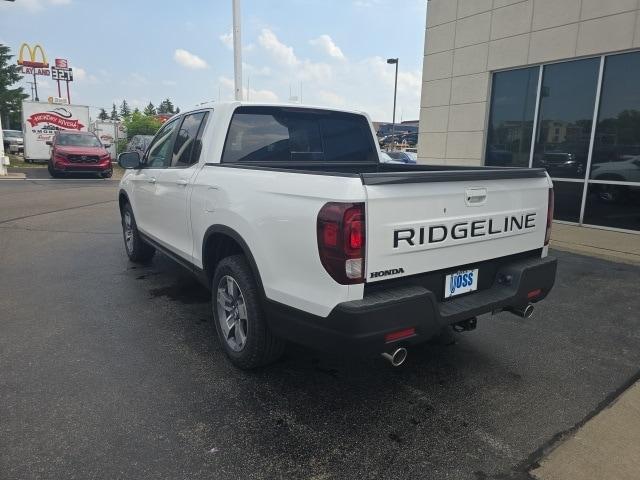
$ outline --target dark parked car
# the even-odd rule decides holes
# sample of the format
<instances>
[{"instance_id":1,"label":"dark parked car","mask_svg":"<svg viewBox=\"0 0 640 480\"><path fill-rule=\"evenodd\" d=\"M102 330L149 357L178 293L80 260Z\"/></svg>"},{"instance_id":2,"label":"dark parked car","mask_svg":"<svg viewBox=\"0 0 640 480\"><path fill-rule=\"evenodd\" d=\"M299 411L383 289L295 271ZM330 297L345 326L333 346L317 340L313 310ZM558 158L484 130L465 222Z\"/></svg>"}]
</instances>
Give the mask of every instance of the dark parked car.
<instances>
[{"instance_id":1,"label":"dark parked car","mask_svg":"<svg viewBox=\"0 0 640 480\"><path fill-rule=\"evenodd\" d=\"M105 179L112 176L111 156L106 148L110 145L103 145L94 133L70 131L57 131L52 141L46 143L52 147L48 167L50 175L55 178L67 173L90 173L97 174Z\"/></svg>"}]
</instances>

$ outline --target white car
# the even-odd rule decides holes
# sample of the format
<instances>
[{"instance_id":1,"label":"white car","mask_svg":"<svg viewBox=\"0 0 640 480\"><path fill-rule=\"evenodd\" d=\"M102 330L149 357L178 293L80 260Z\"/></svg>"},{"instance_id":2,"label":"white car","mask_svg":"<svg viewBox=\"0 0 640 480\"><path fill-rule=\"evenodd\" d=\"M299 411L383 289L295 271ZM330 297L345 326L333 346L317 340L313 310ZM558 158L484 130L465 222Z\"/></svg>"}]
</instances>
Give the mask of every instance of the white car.
<instances>
[{"instance_id":1,"label":"white car","mask_svg":"<svg viewBox=\"0 0 640 480\"><path fill-rule=\"evenodd\" d=\"M552 183L543 169L532 169L385 164L381 162L370 118L361 112L322 109L315 107L232 102L176 115L160 129L142 159L136 151L120 154L120 165L128 169L120 182L119 201L126 251L132 262L147 262L159 249L193 272L212 292L213 316L221 343L230 360L240 368L253 368L276 360L288 340L324 350L384 354L395 365L403 363L408 347L426 341L444 329L469 330L476 327L476 315L507 310L525 318L531 315L533 303L543 299L553 288L557 261L547 255L552 213Z\"/></svg>"}]
</instances>

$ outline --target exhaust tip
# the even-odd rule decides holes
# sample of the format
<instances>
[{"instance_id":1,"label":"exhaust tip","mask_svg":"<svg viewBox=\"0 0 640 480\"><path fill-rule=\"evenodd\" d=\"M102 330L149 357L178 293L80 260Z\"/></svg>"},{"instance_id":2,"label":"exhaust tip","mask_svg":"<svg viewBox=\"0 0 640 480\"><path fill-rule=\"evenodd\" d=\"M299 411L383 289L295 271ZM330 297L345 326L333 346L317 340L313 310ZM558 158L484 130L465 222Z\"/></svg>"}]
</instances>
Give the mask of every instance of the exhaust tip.
<instances>
[{"instance_id":1,"label":"exhaust tip","mask_svg":"<svg viewBox=\"0 0 640 480\"><path fill-rule=\"evenodd\" d=\"M522 315L524 319L530 318L533 314L534 310L534 306L532 304L528 304L524 309Z\"/></svg>"},{"instance_id":2,"label":"exhaust tip","mask_svg":"<svg viewBox=\"0 0 640 480\"><path fill-rule=\"evenodd\" d=\"M534 308L533 304L529 303L529 304L516 308L509 308L506 310L522 318L526 319L530 318L533 314L534 312Z\"/></svg>"},{"instance_id":3,"label":"exhaust tip","mask_svg":"<svg viewBox=\"0 0 640 480\"><path fill-rule=\"evenodd\" d=\"M408 353L407 348L401 347L390 353L382 353L383 358L387 359L393 367L398 367L402 365L405 361L407 357Z\"/></svg>"}]
</instances>

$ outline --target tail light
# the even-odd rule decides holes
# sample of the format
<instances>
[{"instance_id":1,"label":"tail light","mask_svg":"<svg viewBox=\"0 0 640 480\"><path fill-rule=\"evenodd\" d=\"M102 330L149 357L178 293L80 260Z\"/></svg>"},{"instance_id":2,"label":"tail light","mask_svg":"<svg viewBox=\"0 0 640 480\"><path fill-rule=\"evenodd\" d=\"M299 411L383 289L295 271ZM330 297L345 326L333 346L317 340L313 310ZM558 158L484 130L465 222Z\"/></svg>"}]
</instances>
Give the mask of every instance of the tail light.
<instances>
[{"instance_id":1,"label":"tail light","mask_svg":"<svg viewBox=\"0 0 640 480\"><path fill-rule=\"evenodd\" d=\"M318 247L321 263L334 280L341 284L355 284L364 282L365 254L365 224L364 203L340 203L332 202L324 205L318 214L317 221L317 233Z\"/></svg>"},{"instance_id":2,"label":"tail light","mask_svg":"<svg viewBox=\"0 0 640 480\"><path fill-rule=\"evenodd\" d=\"M548 207L547 216L546 231L544 245L548 245L550 240L551 234L552 223L554 211L554 191L551 187L548 192Z\"/></svg>"}]
</instances>

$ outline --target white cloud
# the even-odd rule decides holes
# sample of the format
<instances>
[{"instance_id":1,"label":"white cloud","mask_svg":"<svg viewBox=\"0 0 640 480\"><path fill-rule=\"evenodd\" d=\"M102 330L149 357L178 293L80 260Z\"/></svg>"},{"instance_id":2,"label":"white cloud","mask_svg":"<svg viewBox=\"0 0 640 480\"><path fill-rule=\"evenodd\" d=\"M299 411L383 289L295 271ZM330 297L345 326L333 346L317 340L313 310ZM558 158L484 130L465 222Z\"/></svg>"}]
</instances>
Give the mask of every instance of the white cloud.
<instances>
[{"instance_id":1,"label":"white cloud","mask_svg":"<svg viewBox=\"0 0 640 480\"><path fill-rule=\"evenodd\" d=\"M19 0L15 2L15 6L19 8L23 8L29 12L33 13L37 13L42 11L49 7L61 6L65 6L70 4L72 0Z\"/></svg>"},{"instance_id":2,"label":"white cloud","mask_svg":"<svg viewBox=\"0 0 640 480\"><path fill-rule=\"evenodd\" d=\"M292 47L285 44L279 40L273 31L266 28L262 30L258 40L259 43L281 67L289 69L287 76L289 80L304 81L328 81L332 76L332 67L325 63L317 63L307 59L302 60L297 57Z\"/></svg>"},{"instance_id":3,"label":"white cloud","mask_svg":"<svg viewBox=\"0 0 640 480\"><path fill-rule=\"evenodd\" d=\"M292 47L286 45L279 40L273 31L266 28L261 31L258 40L259 44L279 63L286 66L294 66L299 64L299 61L294 52Z\"/></svg>"},{"instance_id":4,"label":"white cloud","mask_svg":"<svg viewBox=\"0 0 640 480\"><path fill-rule=\"evenodd\" d=\"M100 83L100 81L96 75L90 74L82 67L74 66L73 69L74 80L81 82L85 82L93 84Z\"/></svg>"},{"instance_id":5,"label":"white cloud","mask_svg":"<svg viewBox=\"0 0 640 480\"><path fill-rule=\"evenodd\" d=\"M196 55L183 49L176 49L174 53L174 60L179 64L187 68L194 69L202 69L209 68L207 64L203 59Z\"/></svg>"},{"instance_id":6,"label":"white cloud","mask_svg":"<svg viewBox=\"0 0 640 480\"><path fill-rule=\"evenodd\" d=\"M220 41L224 44L224 46L228 48L229 50L233 50L233 32L231 31L228 33L226 33L219 36Z\"/></svg>"},{"instance_id":7,"label":"white cloud","mask_svg":"<svg viewBox=\"0 0 640 480\"><path fill-rule=\"evenodd\" d=\"M276 93L267 89L256 89L250 88L248 91L246 87L243 88L243 97L251 101L270 102L278 102L278 97ZM221 76L217 78L220 86L225 92L223 99L232 99L235 91L235 84L233 79L225 76Z\"/></svg>"},{"instance_id":8,"label":"white cloud","mask_svg":"<svg viewBox=\"0 0 640 480\"><path fill-rule=\"evenodd\" d=\"M266 77L272 75L272 70L268 66L258 67L252 65L247 63L243 62L243 73L253 76L259 76Z\"/></svg>"},{"instance_id":9,"label":"white cloud","mask_svg":"<svg viewBox=\"0 0 640 480\"><path fill-rule=\"evenodd\" d=\"M344 107L347 103L346 98L331 91L322 90L318 92L318 100L320 105L324 105L332 107Z\"/></svg>"},{"instance_id":10,"label":"white cloud","mask_svg":"<svg viewBox=\"0 0 640 480\"><path fill-rule=\"evenodd\" d=\"M326 34L324 34L319 37L315 39L309 40L311 45L319 47L323 52L332 57L343 61L346 59L341 49L338 47L330 36Z\"/></svg>"}]
</instances>

